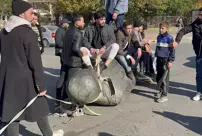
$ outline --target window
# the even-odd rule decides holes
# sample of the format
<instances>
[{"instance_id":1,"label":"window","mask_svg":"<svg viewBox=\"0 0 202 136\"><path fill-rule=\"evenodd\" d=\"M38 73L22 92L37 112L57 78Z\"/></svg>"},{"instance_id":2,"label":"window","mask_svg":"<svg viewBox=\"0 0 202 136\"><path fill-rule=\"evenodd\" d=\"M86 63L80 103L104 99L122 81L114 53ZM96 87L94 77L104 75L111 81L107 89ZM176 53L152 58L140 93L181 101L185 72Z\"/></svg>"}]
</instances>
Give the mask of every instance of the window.
<instances>
[{"instance_id":1,"label":"window","mask_svg":"<svg viewBox=\"0 0 202 136\"><path fill-rule=\"evenodd\" d=\"M41 27L42 32L46 32L46 29L43 27Z\"/></svg>"}]
</instances>

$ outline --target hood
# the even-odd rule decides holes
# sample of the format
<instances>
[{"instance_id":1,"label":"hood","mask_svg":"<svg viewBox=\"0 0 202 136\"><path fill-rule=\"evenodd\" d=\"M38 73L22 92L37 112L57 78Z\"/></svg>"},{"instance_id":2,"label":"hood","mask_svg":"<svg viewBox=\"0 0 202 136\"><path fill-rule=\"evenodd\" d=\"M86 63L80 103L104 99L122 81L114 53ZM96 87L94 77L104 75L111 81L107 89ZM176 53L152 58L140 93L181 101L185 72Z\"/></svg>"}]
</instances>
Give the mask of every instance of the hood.
<instances>
[{"instance_id":1,"label":"hood","mask_svg":"<svg viewBox=\"0 0 202 136\"><path fill-rule=\"evenodd\" d=\"M5 25L5 30L8 32L10 32L15 28L22 25L29 25L27 26L31 27L31 23L24 19L17 16L11 16L8 20Z\"/></svg>"}]
</instances>

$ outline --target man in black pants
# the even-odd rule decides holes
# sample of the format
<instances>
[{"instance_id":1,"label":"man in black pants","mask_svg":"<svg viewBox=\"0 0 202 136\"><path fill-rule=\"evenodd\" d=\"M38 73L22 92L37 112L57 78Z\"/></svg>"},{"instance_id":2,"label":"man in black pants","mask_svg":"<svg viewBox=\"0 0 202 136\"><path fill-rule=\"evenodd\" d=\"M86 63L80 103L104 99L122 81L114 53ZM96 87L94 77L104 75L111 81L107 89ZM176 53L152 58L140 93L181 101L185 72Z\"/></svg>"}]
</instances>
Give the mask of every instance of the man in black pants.
<instances>
[{"instance_id":1,"label":"man in black pants","mask_svg":"<svg viewBox=\"0 0 202 136\"><path fill-rule=\"evenodd\" d=\"M32 6L28 3L24 1L19 0L17 1L13 1L12 6L12 11L13 15L9 19L5 26L0 35L0 51L1 55L0 76L0 105L1 109L0 114L1 121L7 124L14 116L24 108L26 104L36 96L39 95L32 105L24 111L24 113L14 122L9 125L7 129L7 136L19 136L19 124L21 120L24 120L37 123L43 135L44 136L63 136L64 132L61 130L54 132L53 133L50 127L47 116L49 114L49 110L46 98L44 96L46 93L46 89L44 79L44 74L41 57L36 34L31 27L31 23L34 18L34 12Z\"/></svg>"},{"instance_id":2,"label":"man in black pants","mask_svg":"<svg viewBox=\"0 0 202 136\"><path fill-rule=\"evenodd\" d=\"M56 97L57 99L61 99L62 93L61 95L62 91L63 85L65 78L66 73L65 70L65 66L63 64L62 58L61 54L62 56L62 51L64 39L67 29L68 31L70 21L64 18L63 18L60 23L61 25L56 32L55 39L56 46L55 47L55 55L60 57L61 68L60 71L60 77L57 83L56 88ZM60 102L56 102L56 110L58 107Z\"/></svg>"},{"instance_id":3,"label":"man in black pants","mask_svg":"<svg viewBox=\"0 0 202 136\"><path fill-rule=\"evenodd\" d=\"M17 1L13 1L12 6L12 11L13 15L9 19L5 26L0 35L0 51L1 55L0 76L0 105L1 109L0 114L1 121L7 124L15 115L23 109L28 102L36 96L39 95L39 96L30 107L26 109L22 115L14 122L9 125L7 129L7 136L19 136L19 124L21 120L24 120L32 122L36 121L41 131L44 136L63 136L64 132L61 130L54 132L52 132L49 124L47 115L49 114L49 110L46 98L44 96L46 93L46 89L44 79L44 74L38 42L36 33L32 30L31 25L34 18L34 12L32 6L28 3L24 1L19 0Z\"/></svg>"},{"instance_id":4,"label":"man in black pants","mask_svg":"<svg viewBox=\"0 0 202 136\"><path fill-rule=\"evenodd\" d=\"M82 48L83 35L81 30L84 28L84 18L80 15L74 15L73 20L73 26L70 27L66 33L64 37L64 41L62 54L62 58L63 64L62 73L59 80L56 88L61 90L57 90L57 99L64 99L66 94L62 86L63 86L67 78L67 76L69 68L81 68L83 64L82 59L82 54L80 50L81 46ZM59 107L55 109L59 109L55 111L57 111L61 112ZM58 104L57 107L61 104L60 103L56 103Z\"/></svg>"}]
</instances>

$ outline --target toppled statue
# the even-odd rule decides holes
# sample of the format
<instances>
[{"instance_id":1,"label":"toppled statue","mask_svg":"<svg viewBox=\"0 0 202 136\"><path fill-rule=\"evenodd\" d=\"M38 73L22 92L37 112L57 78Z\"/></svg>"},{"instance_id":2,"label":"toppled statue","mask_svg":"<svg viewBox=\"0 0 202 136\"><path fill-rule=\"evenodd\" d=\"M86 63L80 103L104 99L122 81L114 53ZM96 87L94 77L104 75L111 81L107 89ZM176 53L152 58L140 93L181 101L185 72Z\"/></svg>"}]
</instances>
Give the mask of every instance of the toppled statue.
<instances>
[{"instance_id":1,"label":"toppled statue","mask_svg":"<svg viewBox=\"0 0 202 136\"><path fill-rule=\"evenodd\" d=\"M69 98L71 96L71 100L77 103L82 104L86 104L95 103L100 105L113 106L120 104L121 101L123 97L125 91L131 91L135 86L135 81L131 81L125 74L125 72L121 65L115 60L114 60L110 66L105 70L102 73L100 77L99 76L94 70L90 69L82 69L74 68L70 69L68 73L69 77L66 89ZM107 77L109 78L104 78Z\"/></svg>"}]
</instances>

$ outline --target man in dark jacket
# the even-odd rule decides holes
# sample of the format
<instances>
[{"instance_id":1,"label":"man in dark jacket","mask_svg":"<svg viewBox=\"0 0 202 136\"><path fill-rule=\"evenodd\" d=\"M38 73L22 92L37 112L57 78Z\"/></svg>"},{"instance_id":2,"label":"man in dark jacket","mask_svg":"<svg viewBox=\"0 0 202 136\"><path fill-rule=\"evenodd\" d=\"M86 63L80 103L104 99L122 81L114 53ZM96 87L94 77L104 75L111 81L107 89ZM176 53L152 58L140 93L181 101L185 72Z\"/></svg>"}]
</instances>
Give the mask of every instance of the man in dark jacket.
<instances>
[{"instance_id":1,"label":"man in dark jacket","mask_svg":"<svg viewBox=\"0 0 202 136\"><path fill-rule=\"evenodd\" d=\"M117 55L116 58L123 66L126 71L128 77L132 80L134 80L135 77L134 76L131 66L135 66L136 62L140 57L141 56L141 52L138 52L139 45L138 47L136 39L135 41L133 36L133 39L134 41L132 41L132 35L131 36L133 29L133 23L128 21L127 21L123 23L123 28L119 29L116 33L116 36L117 42L119 45L119 50Z\"/></svg>"},{"instance_id":2,"label":"man in dark jacket","mask_svg":"<svg viewBox=\"0 0 202 136\"><path fill-rule=\"evenodd\" d=\"M69 26L69 23L72 23L67 19L63 18L60 23L61 25L57 30L55 36L55 55L61 57L62 50L63 46L64 37L67 30Z\"/></svg>"},{"instance_id":3,"label":"man in dark jacket","mask_svg":"<svg viewBox=\"0 0 202 136\"><path fill-rule=\"evenodd\" d=\"M81 48L81 52L87 52L82 54L87 54L87 55L82 57L82 58L84 62L87 66L92 66L91 62L89 57L92 57L97 54L100 54L102 58L107 59L105 63L101 63L100 70L101 68L101 71L107 68L107 67L115 57L119 49L119 45L116 42L116 40L113 28L105 23L106 19L105 13L101 12L96 12L94 18L95 16L96 23L86 28L84 36L84 44L85 48Z\"/></svg>"},{"instance_id":4,"label":"man in dark jacket","mask_svg":"<svg viewBox=\"0 0 202 136\"><path fill-rule=\"evenodd\" d=\"M199 11L199 17L191 24L187 26L186 26L179 31L176 37L176 39L172 46L175 47L179 44L183 36L188 33L192 32L193 34L193 38L192 42L194 51L195 51L196 57L196 76L197 94L193 98L194 101L199 101L201 99L202 93L202 8L200 8Z\"/></svg>"},{"instance_id":5,"label":"man in dark jacket","mask_svg":"<svg viewBox=\"0 0 202 136\"><path fill-rule=\"evenodd\" d=\"M66 33L65 36L64 44L63 48L62 57L64 59L62 59L65 66L76 68L78 67L82 67L82 54L80 50L80 49L83 45L83 35L81 31L79 30L82 30L85 24L84 22L84 18L80 15L75 15L73 18L73 24L74 26L70 28L69 29Z\"/></svg>"},{"instance_id":6,"label":"man in dark jacket","mask_svg":"<svg viewBox=\"0 0 202 136\"><path fill-rule=\"evenodd\" d=\"M63 18L60 23L62 25L57 29L55 37L55 44L56 42L55 49L55 55L60 57L61 68L60 71L60 77L57 83L56 88L56 97L57 99L61 99L62 91L64 81L66 73L65 70L65 66L63 65L62 58L62 51L64 39L66 31L68 30L70 21L64 18ZM59 102L56 102L56 103L55 107L58 108L59 106Z\"/></svg>"},{"instance_id":7,"label":"man in dark jacket","mask_svg":"<svg viewBox=\"0 0 202 136\"><path fill-rule=\"evenodd\" d=\"M24 120L32 122L36 121L40 129L44 136L63 136L63 131L61 130L53 133L50 127L47 116L49 114L49 110L46 98L44 96L46 93L46 89L44 79L44 75L40 52L38 44L37 37L36 33L31 29L31 23L34 17L33 13L33 9L31 5L27 2L18 0L12 3L12 10L13 16L10 17L3 30L0 36L0 51L1 55L0 74L0 106L1 108L0 113L1 121L7 123L19 112L27 105L29 101L39 94L40 95L30 107L26 109L22 115L18 119L8 126L7 131L8 136L19 136L19 121Z\"/></svg>"}]
</instances>

